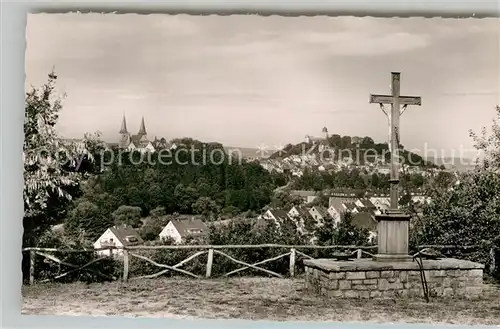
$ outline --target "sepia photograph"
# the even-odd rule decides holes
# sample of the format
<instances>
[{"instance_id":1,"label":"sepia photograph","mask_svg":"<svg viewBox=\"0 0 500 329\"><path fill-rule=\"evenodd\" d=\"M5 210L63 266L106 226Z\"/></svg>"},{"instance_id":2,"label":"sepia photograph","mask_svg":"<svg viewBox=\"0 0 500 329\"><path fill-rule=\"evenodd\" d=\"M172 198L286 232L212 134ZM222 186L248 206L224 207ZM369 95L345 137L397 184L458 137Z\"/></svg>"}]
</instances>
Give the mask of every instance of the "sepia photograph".
<instances>
[{"instance_id":1,"label":"sepia photograph","mask_svg":"<svg viewBox=\"0 0 500 329\"><path fill-rule=\"evenodd\" d=\"M22 250L22 315L118 316L147 318L228 319L283 321L500 325L500 59L498 19L494 18L398 18L305 16L121 14L79 13L51 14L28 14L26 37L24 146L24 208Z\"/></svg>"}]
</instances>

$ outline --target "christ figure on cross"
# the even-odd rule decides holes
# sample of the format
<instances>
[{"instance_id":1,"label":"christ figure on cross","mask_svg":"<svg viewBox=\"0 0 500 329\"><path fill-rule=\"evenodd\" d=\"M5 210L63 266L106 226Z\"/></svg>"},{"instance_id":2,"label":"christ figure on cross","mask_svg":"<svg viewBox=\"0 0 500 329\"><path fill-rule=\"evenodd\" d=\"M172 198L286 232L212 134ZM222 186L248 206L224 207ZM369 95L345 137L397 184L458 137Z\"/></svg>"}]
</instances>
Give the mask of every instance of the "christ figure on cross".
<instances>
[{"instance_id":1,"label":"christ figure on cross","mask_svg":"<svg viewBox=\"0 0 500 329\"><path fill-rule=\"evenodd\" d=\"M387 115L389 122L389 148L391 155L391 173L390 177L391 187L391 209L396 210L398 209L399 193L398 189L399 177L399 147L400 143L399 136L399 120L400 116L405 110L408 105L421 105L421 97L411 96L400 96L400 72L392 72L392 82L391 87L392 91L391 95L370 95L370 103L379 103L383 112ZM391 111L389 115L384 108L384 104L391 104ZM401 104L404 107L401 109Z\"/></svg>"}]
</instances>

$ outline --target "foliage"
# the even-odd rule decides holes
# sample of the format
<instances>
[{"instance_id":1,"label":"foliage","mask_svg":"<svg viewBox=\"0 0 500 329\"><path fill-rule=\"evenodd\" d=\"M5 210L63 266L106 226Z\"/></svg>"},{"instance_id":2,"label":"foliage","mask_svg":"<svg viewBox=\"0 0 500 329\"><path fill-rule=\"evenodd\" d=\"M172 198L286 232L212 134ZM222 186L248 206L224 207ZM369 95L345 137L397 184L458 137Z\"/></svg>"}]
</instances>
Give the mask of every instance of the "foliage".
<instances>
[{"instance_id":1,"label":"foliage","mask_svg":"<svg viewBox=\"0 0 500 329\"><path fill-rule=\"evenodd\" d=\"M465 253L462 249L443 250L447 255L459 258L465 258L487 264L491 261L489 251L495 238L500 235L500 162L498 162L498 152L500 144L500 128L494 119L493 124L493 135L487 137L485 133L480 137L471 133L478 149L483 151L485 156L483 161L478 163L474 170L460 175L452 187L444 188L440 185L444 180L435 180L434 182L437 186L434 191L432 202L423 208L423 218L413 230L412 244L468 245L475 245L479 247L471 253ZM500 109L496 107L497 116L500 116ZM450 183L445 181L445 186Z\"/></svg>"},{"instance_id":2,"label":"foliage","mask_svg":"<svg viewBox=\"0 0 500 329\"><path fill-rule=\"evenodd\" d=\"M483 127L480 135L470 130L470 135L474 140L476 149L482 153L484 157L479 164L482 168L487 169L492 168L490 169L497 170L500 168L500 125L498 121L500 118L500 106L497 105L495 108L495 113L496 117L492 121L491 131L491 135L488 135L487 127Z\"/></svg>"},{"instance_id":3,"label":"foliage","mask_svg":"<svg viewBox=\"0 0 500 329\"><path fill-rule=\"evenodd\" d=\"M139 233L144 241L153 241L158 239L160 234L163 229L171 220L176 219L172 216L157 216L156 210L154 215L153 213L149 218L146 219L144 225L140 228Z\"/></svg>"},{"instance_id":4,"label":"foliage","mask_svg":"<svg viewBox=\"0 0 500 329\"><path fill-rule=\"evenodd\" d=\"M166 211L164 207L160 206L150 211L150 215L154 218L157 218L165 215L166 213Z\"/></svg>"},{"instance_id":5,"label":"foliage","mask_svg":"<svg viewBox=\"0 0 500 329\"><path fill-rule=\"evenodd\" d=\"M44 231L64 217L72 199L80 193L80 183L87 177L89 173L96 172L99 164L95 159L94 155L105 147L99 139L99 133L92 135L86 134L82 140L77 142L64 141L56 132L55 128L59 113L62 109L62 97L57 97L55 88L57 77L53 72L48 75L48 82L39 88L33 88L26 95L25 101L24 142L23 149L24 171L24 213L23 224L24 230L23 245L35 245L38 238Z\"/></svg>"},{"instance_id":6,"label":"foliage","mask_svg":"<svg viewBox=\"0 0 500 329\"><path fill-rule=\"evenodd\" d=\"M45 212L48 206L51 196L55 195L63 199L72 199L71 187L76 186L82 177L78 171L83 160L93 161L93 151L102 146L96 138L98 134L94 136L86 135L82 142L64 142L57 134L55 130L59 112L62 108L62 101L54 96L57 75L51 72L47 83L39 89L34 88L26 94L25 105L25 121L24 125L25 137L23 149L24 161L24 186L25 216L32 217ZM91 146L95 149L90 150Z\"/></svg>"},{"instance_id":7,"label":"foliage","mask_svg":"<svg viewBox=\"0 0 500 329\"><path fill-rule=\"evenodd\" d=\"M95 241L106 229L113 225L113 223L108 217L103 217L101 212L95 204L85 199L81 199L76 202L76 206L70 211L68 218L65 222L64 227L67 232L73 234L78 234L83 231L85 238L91 241Z\"/></svg>"},{"instance_id":8,"label":"foliage","mask_svg":"<svg viewBox=\"0 0 500 329\"><path fill-rule=\"evenodd\" d=\"M159 161L157 153L147 155L148 159L140 160L141 155L115 151L115 159L121 156L121 161L113 161L99 177L85 189L82 196L95 204L101 209L105 209L105 215L109 216L120 205L140 207L142 216L146 216L154 209L162 206L167 214L177 213L190 214L199 213L211 218L217 217L221 209L230 210L233 214L236 209L241 212L252 211L258 211L268 203L275 188L274 177L259 165L254 163L231 164L227 161L220 164L208 162L203 163L203 158L198 158L202 152L193 152L193 159L179 148L177 156L178 160L169 164L163 164ZM207 148L209 144L203 143L190 139L178 140L179 144L187 148L192 147ZM140 164L134 164L130 161L131 157ZM108 196L103 200L102 195ZM209 147L220 147L213 145Z\"/></svg>"},{"instance_id":9,"label":"foliage","mask_svg":"<svg viewBox=\"0 0 500 329\"><path fill-rule=\"evenodd\" d=\"M141 208L138 207L122 205L112 213L112 217L115 225L120 225L124 224L129 225L135 228L139 228L142 224L141 217Z\"/></svg>"},{"instance_id":10,"label":"foliage","mask_svg":"<svg viewBox=\"0 0 500 329\"><path fill-rule=\"evenodd\" d=\"M298 196L294 196L287 192L283 191L278 191L272 196L271 201L269 206L272 208L286 209L290 209L301 204L302 200Z\"/></svg>"},{"instance_id":11,"label":"foliage","mask_svg":"<svg viewBox=\"0 0 500 329\"><path fill-rule=\"evenodd\" d=\"M81 281L89 283L92 282L100 282L109 280L96 274L96 271L109 276L118 277L121 273L122 265L114 259L107 257L96 262L89 266L90 271L84 269L73 272L63 277L56 279L57 282L65 282ZM83 235L73 235L69 236L59 232L50 230L45 232L40 238L38 247L55 248L63 250L72 250L92 249L92 243L84 238ZM40 280L51 279L59 275L72 269L65 265L57 263L41 256L36 256L35 263L35 280ZM78 266L82 266L94 260L101 258L95 252L68 252L61 251L53 253L47 252L63 262ZM29 253L25 253L23 259L23 266L27 268L23 271L26 281L29 265Z\"/></svg>"},{"instance_id":12,"label":"foliage","mask_svg":"<svg viewBox=\"0 0 500 329\"><path fill-rule=\"evenodd\" d=\"M201 214L204 218L206 220L211 220L215 219L219 212L219 209L217 203L209 197L200 197L192 206L193 212L197 214Z\"/></svg>"},{"instance_id":13,"label":"foliage","mask_svg":"<svg viewBox=\"0 0 500 329\"><path fill-rule=\"evenodd\" d=\"M359 228L354 225L352 221L353 220L353 216L350 212L346 212L342 217L340 222L336 230L334 231L333 240L336 245L366 245L369 237L369 233L367 229L363 228Z\"/></svg>"}]
</instances>

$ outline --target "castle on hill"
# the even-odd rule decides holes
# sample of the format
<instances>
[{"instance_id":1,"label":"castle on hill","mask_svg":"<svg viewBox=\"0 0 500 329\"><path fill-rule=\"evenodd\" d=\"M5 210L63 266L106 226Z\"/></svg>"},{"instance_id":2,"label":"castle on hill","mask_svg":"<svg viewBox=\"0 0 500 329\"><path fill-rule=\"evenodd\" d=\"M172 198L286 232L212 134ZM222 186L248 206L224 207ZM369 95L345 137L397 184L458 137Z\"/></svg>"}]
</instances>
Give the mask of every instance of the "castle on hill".
<instances>
[{"instance_id":1,"label":"castle on hill","mask_svg":"<svg viewBox=\"0 0 500 329\"><path fill-rule=\"evenodd\" d=\"M121 127L119 132L120 136L118 146L121 149L129 151L133 151L136 150L142 152L154 152L163 149L172 149L176 148L176 146L167 142L165 138L158 139L156 135L153 141L149 140L146 129L145 124L144 117L142 117L141 122L138 133L134 135L130 134L127 128L126 119L124 115L123 117Z\"/></svg>"}]
</instances>

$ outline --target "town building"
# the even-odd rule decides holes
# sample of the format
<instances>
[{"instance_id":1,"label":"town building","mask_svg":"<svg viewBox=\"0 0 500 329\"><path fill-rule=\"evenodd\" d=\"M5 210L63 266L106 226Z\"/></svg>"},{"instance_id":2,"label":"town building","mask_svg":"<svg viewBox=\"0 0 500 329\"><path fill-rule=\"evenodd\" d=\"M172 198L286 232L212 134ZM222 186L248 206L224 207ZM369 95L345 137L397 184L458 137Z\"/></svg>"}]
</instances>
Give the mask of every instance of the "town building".
<instances>
[{"instance_id":1,"label":"town building","mask_svg":"<svg viewBox=\"0 0 500 329\"><path fill-rule=\"evenodd\" d=\"M107 250L98 250L97 253L103 256L105 255L110 256L123 256L123 249L111 249L114 248L118 248L122 247L139 245L143 243L143 240L135 229L128 225L123 224L123 225L114 226L107 229L94 243L94 249L107 248L111 248Z\"/></svg>"},{"instance_id":2,"label":"town building","mask_svg":"<svg viewBox=\"0 0 500 329\"><path fill-rule=\"evenodd\" d=\"M182 243L185 239L189 237L196 238L205 238L208 234L208 227L202 220L194 218L182 220L171 220L162 230L159 235L160 240L164 240L171 239L176 243Z\"/></svg>"}]
</instances>

